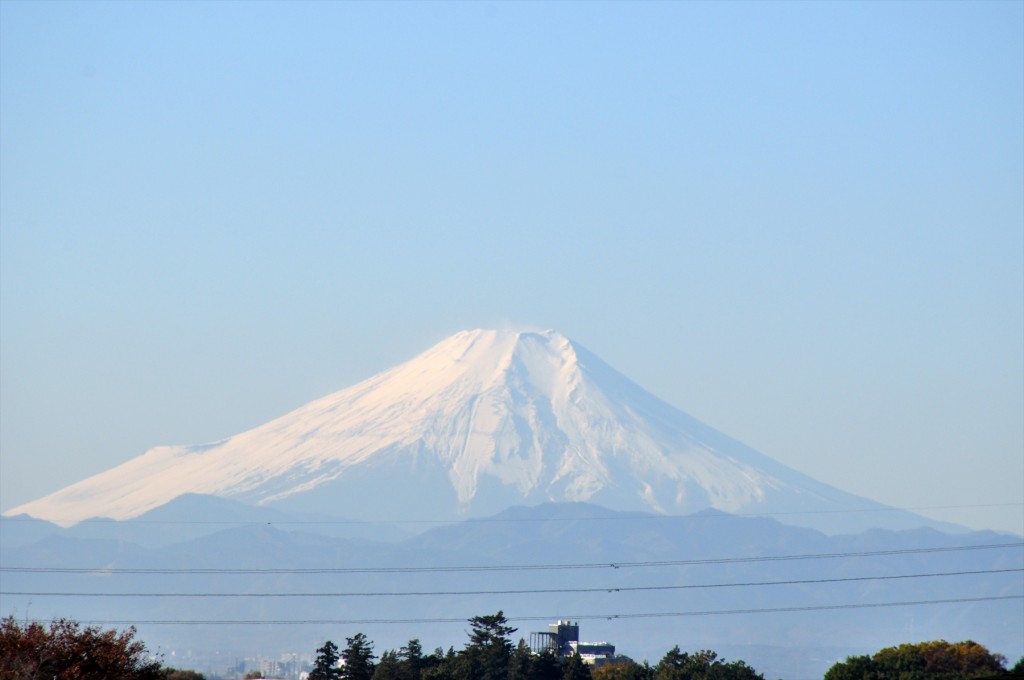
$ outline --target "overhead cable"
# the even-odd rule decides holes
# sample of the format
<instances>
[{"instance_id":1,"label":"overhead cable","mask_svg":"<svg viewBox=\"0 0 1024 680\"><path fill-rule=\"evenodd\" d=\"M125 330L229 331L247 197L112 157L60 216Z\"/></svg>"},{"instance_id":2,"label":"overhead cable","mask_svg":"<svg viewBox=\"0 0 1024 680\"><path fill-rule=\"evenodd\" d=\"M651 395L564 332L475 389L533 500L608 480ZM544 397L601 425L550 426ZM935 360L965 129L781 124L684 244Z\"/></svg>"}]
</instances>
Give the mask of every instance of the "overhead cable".
<instances>
[{"instance_id":1,"label":"overhead cable","mask_svg":"<svg viewBox=\"0 0 1024 680\"><path fill-rule=\"evenodd\" d=\"M435 596L490 595L546 594L551 593L607 593L748 587L837 583L925 578L1024 572L1023 568L1014 568L870 576L773 581L766 581L626 587L619 586L576 588L519 589L436 591L323 592L286 593L278 592L220 592L192 593L184 592L142 593L22 591L0 591L0 596L138 598L308 598Z\"/></svg>"},{"instance_id":2,"label":"overhead cable","mask_svg":"<svg viewBox=\"0 0 1024 680\"><path fill-rule=\"evenodd\" d=\"M669 612L585 614L573 614L567 617L573 621L608 619L632 619L717 616L722 615L746 615L873 608L884 608L1020 600L1024 600L1024 594L1014 595L889 602L864 603L745 609ZM377 625L459 623L465 623L470 617L453 618L359 619L283 619L266 620L248 619L216 620L184 619L125 620L82 620L77 622L84 625L269 625L281 626L286 625ZM565 613L558 615L534 616L507 616L508 621L549 621L566 617ZM49 621L35 620L35 623L45 624Z\"/></svg>"},{"instance_id":3,"label":"overhead cable","mask_svg":"<svg viewBox=\"0 0 1024 680\"><path fill-rule=\"evenodd\" d=\"M130 574L341 574L364 573L432 573L561 570L616 569L752 563L764 562L851 558L1018 548L1024 547L1023 541L1004 543L958 546L941 546L871 551L857 551L770 556L703 558L683 560L627 561L583 563L499 565L418 566L400 567L334 567L226 568L220 567L200 568L64 567L16 566L0 566L0 572L43 573Z\"/></svg>"}]
</instances>

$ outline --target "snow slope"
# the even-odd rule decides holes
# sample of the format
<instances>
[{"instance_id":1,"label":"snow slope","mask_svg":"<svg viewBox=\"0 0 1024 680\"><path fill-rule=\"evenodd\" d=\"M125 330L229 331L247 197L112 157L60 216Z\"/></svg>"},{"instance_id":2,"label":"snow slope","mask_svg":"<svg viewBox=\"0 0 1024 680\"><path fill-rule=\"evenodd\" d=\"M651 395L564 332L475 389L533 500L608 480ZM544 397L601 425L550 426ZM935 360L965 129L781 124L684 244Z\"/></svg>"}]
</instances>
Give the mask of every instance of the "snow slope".
<instances>
[{"instance_id":1,"label":"snow slope","mask_svg":"<svg viewBox=\"0 0 1024 680\"><path fill-rule=\"evenodd\" d=\"M442 520L498 511L512 504L551 501L587 501L618 509L642 509L675 514L710 507L730 512L788 513L784 521L841 532L875 525L918 526L927 520L901 512L848 513L884 507L818 482L780 464L705 425L651 395L581 347L558 333L475 330L457 333L408 362L311 403L259 427L210 445L157 447L124 464L9 511L66 524L93 517L133 518L187 493L209 494L245 502L369 519Z\"/></svg>"}]
</instances>

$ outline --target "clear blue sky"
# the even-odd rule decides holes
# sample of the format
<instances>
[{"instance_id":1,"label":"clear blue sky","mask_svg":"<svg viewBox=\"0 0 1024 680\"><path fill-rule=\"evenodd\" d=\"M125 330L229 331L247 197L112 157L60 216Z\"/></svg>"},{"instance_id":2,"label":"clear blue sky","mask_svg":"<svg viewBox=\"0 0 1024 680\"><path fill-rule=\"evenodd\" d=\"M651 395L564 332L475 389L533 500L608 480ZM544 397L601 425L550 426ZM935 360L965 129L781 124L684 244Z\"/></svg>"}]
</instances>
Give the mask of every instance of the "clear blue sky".
<instances>
[{"instance_id":1,"label":"clear blue sky","mask_svg":"<svg viewBox=\"0 0 1024 680\"><path fill-rule=\"evenodd\" d=\"M788 465L849 491L972 526L1024 532L1024 2L582 3L0 2L0 510L43 495L163 444L197 444L229 436L393 365L462 328L515 324L556 329L577 340L657 395Z\"/></svg>"}]
</instances>

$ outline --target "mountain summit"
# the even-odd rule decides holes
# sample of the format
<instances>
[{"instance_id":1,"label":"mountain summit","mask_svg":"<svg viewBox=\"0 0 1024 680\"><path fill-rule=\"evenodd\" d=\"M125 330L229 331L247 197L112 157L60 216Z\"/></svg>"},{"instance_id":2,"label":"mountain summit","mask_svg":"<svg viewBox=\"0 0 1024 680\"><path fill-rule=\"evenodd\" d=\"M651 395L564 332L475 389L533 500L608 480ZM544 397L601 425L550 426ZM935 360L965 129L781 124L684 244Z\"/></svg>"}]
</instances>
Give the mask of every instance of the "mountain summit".
<instances>
[{"instance_id":1,"label":"mountain summit","mask_svg":"<svg viewBox=\"0 0 1024 680\"><path fill-rule=\"evenodd\" d=\"M67 523L94 517L132 518L188 493L208 494L255 504L374 520L403 519L443 520L495 512L514 504L582 500L612 508L678 514L711 507L728 512L788 513L787 522L840 531L867 528L866 515L839 511L884 509L881 505L818 482L780 464L661 401L558 332L474 330L457 333L408 362L318 400L256 428L210 445L157 447L124 464L7 512ZM926 524L926 519L895 510L869 519L891 527Z\"/></svg>"}]
</instances>

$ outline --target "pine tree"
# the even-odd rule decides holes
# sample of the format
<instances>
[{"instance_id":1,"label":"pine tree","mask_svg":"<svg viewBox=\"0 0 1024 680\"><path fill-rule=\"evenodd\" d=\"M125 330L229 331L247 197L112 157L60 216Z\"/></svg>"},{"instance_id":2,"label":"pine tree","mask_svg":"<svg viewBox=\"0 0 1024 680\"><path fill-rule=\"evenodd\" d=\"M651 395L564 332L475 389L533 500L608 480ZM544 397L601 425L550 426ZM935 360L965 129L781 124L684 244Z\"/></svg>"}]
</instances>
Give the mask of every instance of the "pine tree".
<instances>
[{"instance_id":1,"label":"pine tree","mask_svg":"<svg viewBox=\"0 0 1024 680\"><path fill-rule=\"evenodd\" d=\"M400 671L400 676L401 680L420 680L421 674L425 664L421 643L418 639L411 639L406 646L404 646L398 651L398 656L402 663Z\"/></svg>"},{"instance_id":2,"label":"pine tree","mask_svg":"<svg viewBox=\"0 0 1024 680\"><path fill-rule=\"evenodd\" d=\"M321 648L317 649L317 656L314 663L314 666L309 676L309 680L339 680L341 677L341 670L338 666L338 661L340 657L338 653L338 646L328 639Z\"/></svg>"},{"instance_id":3,"label":"pine tree","mask_svg":"<svg viewBox=\"0 0 1024 680\"><path fill-rule=\"evenodd\" d=\"M510 637L517 629L509 626L503 612L499 610L496 614L473 617L469 622L471 626L470 641L465 651L469 664L470 674L473 680L507 680L508 667L513 648Z\"/></svg>"},{"instance_id":4,"label":"pine tree","mask_svg":"<svg viewBox=\"0 0 1024 680\"><path fill-rule=\"evenodd\" d=\"M346 638L347 646L341 655L344 663L340 677L344 680L371 680L374 672L373 660L375 657L373 653L372 643L368 641L365 635L358 632L354 637Z\"/></svg>"},{"instance_id":5,"label":"pine tree","mask_svg":"<svg viewBox=\"0 0 1024 680\"><path fill-rule=\"evenodd\" d=\"M397 652L393 650L387 650L381 654L380 660L375 669L373 676L374 680L402 680L403 674L404 663L400 660Z\"/></svg>"}]
</instances>

